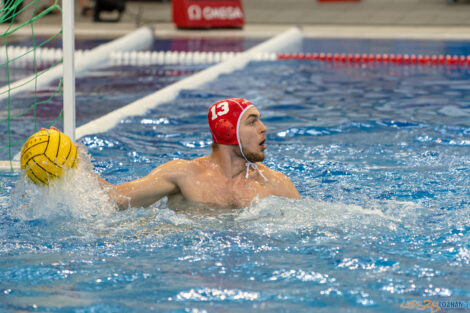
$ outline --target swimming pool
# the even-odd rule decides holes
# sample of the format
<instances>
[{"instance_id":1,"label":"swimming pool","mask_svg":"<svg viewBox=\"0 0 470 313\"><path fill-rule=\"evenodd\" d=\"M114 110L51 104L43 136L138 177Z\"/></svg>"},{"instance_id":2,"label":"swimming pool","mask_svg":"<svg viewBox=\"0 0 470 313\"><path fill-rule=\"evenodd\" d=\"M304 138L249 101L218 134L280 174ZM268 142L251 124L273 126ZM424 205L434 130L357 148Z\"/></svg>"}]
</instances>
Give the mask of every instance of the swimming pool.
<instances>
[{"instance_id":1,"label":"swimming pool","mask_svg":"<svg viewBox=\"0 0 470 313\"><path fill-rule=\"evenodd\" d=\"M222 98L236 96L248 98L257 105L268 128L267 165L288 174L304 198L299 201L274 198L263 199L243 210L216 212L211 211L177 212L160 202L148 209L138 208L116 213L85 170L89 163L82 161L80 170L66 182L45 193L19 181L17 175L2 173L0 226L0 311L31 310L54 312L215 312L264 311L287 312L336 311L359 312L398 312L404 300L469 301L470 226L470 97L468 69L370 64L358 68L310 61L284 61L279 62L252 62L246 69L224 76L200 89L183 91L175 101L158 107L142 117L127 118L110 132L86 137L80 140L88 148L94 167L110 182L119 183L142 176L158 165L175 158L190 159L210 152L210 139L206 119L208 104ZM112 85L102 99L117 97Z\"/></svg>"},{"instance_id":2,"label":"swimming pool","mask_svg":"<svg viewBox=\"0 0 470 313\"><path fill-rule=\"evenodd\" d=\"M145 67L117 66L101 68L88 73L85 77L81 74L77 75L76 90L76 122L79 126L158 90L208 67L208 65L181 66L177 65L153 65ZM49 88L39 89L37 93L33 91L24 93L18 97L13 97L10 111L11 115L22 115L18 118L13 118L10 122L12 131L9 135L6 120L8 113L8 101L0 101L0 160L9 160L8 138L10 134L13 142L24 142L37 128L53 124L62 129L61 120L59 116L62 108L62 96L59 90L59 80ZM154 51L208 51L217 52L230 51L239 52L247 50L262 41L261 39L229 38L187 38L155 39L149 50ZM34 64L23 65L12 62L8 72L5 65L0 66L0 88L7 85L9 76L12 83L35 73ZM78 39L76 43L76 49L88 50L109 41L104 39ZM12 42L10 46L25 47L33 46L31 39L18 38ZM44 44L44 48L61 48L60 38L56 38ZM38 63L38 72L46 69L55 64L51 61ZM36 40L38 45L42 45L49 38L38 36ZM15 145L13 149L12 155L18 153L22 145ZM36 110L32 109L32 103L38 103Z\"/></svg>"}]
</instances>

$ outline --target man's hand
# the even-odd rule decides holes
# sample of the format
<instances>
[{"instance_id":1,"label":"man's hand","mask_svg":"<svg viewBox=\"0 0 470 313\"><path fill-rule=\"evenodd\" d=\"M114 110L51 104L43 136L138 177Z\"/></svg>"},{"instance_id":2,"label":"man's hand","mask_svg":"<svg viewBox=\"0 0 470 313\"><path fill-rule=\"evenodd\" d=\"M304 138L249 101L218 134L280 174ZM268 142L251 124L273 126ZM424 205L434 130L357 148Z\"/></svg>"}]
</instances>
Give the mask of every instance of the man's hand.
<instances>
[{"instance_id":1,"label":"man's hand","mask_svg":"<svg viewBox=\"0 0 470 313\"><path fill-rule=\"evenodd\" d=\"M57 131L61 131L60 130L53 126L52 127L51 125L49 129ZM48 129L44 128L41 128L40 131L45 131Z\"/></svg>"}]
</instances>

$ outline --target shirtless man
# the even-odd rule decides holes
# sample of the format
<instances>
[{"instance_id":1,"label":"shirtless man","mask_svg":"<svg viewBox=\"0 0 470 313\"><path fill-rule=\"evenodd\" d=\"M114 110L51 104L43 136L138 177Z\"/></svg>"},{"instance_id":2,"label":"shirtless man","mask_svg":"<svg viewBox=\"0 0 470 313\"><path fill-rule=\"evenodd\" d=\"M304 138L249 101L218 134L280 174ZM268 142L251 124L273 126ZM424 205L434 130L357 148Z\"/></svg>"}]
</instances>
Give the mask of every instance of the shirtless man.
<instances>
[{"instance_id":1,"label":"shirtless man","mask_svg":"<svg viewBox=\"0 0 470 313\"><path fill-rule=\"evenodd\" d=\"M178 206L199 203L209 207L226 208L242 208L250 205L253 199L259 199L272 195L297 199L301 198L295 186L286 176L261 164L265 157L264 151L266 147L266 128L260 119L260 113L249 101L239 98L231 98L214 103L209 109L208 118L213 140L212 151L210 155L190 160L175 160L167 162L155 169L145 177L116 186L109 183L100 178L101 182L110 188L108 193L121 209L132 207L147 207L167 195L169 207Z\"/></svg>"}]
</instances>

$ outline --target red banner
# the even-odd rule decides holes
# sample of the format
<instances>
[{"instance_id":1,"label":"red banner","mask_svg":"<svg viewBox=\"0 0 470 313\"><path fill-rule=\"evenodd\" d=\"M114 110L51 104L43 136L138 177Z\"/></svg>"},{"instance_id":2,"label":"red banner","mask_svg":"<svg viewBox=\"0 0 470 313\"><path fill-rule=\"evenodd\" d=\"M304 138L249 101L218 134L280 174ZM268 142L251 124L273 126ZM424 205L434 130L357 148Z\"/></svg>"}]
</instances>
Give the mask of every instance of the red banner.
<instances>
[{"instance_id":1,"label":"red banner","mask_svg":"<svg viewBox=\"0 0 470 313\"><path fill-rule=\"evenodd\" d=\"M241 27L244 25L245 17L242 5L241 0L172 0L173 21L177 27L186 28L201 28L224 27Z\"/></svg>"}]
</instances>

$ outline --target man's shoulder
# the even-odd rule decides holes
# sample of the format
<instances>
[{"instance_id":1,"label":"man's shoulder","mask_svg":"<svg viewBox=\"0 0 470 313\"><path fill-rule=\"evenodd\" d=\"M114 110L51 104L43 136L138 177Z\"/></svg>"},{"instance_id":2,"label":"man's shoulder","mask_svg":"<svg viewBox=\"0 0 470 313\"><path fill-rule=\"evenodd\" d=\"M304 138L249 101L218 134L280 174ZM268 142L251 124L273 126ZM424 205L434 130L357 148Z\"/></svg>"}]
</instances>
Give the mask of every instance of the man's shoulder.
<instances>
[{"instance_id":1,"label":"man's shoulder","mask_svg":"<svg viewBox=\"0 0 470 313\"><path fill-rule=\"evenodd\" d=\"M173 171L177 173L183 173L187 175L191 172L196 172L206 167L205 165L206 157L201 157L191 160L175 159L164 164L164 165L168 170Z\"/></svg>"},{"instance_id":2,"label":"man's shoulder","mask_svg":"<svg viewBox=\"0 0 470 313\"><path fill-rule=\"evenodd\" d=\"M191 164L193 161L193 160L175 159L167 162L166 164L169 166L176 167L185 167L191 165Z\"/></svg>"},{"instance_id":3,"label":"man's shoulder","mask_svg":"<svg viewBox=\"0 0 470 313\"><path fill-rule=\"evenodd\" d=\"M191 165L191 161L180 159L176 159L169 161L156 168L156 170L160 169L161 168L166 170L183 169L184 169Z\"/></svg>"},{"instance_id":4,"label":"man's shoulder","mask_svg":"<svg viewBox=\"0 0 470 313\"><path fill-rule=\"evenodd\" d=\"M297 199L301 199L301 197L292 181L284 174L278 171L274 170L263 164L258 164L259 168L268 180L269 188L273 189L273 194L275 195Z\"/></svg>"},{"instance_id":5,"label":"man's shoulder","mask_svg":"<svg viewBox=\"0 0 470 313\"><path fill-rule=\"evenodd\" d=\"M262 163L258 163L258 167L267 178L276 179L283 181L289 181L290 183L290 179L284 174L280 172L273 169Z\"/></svg>"},{"instance_id":6,"label":"man's shoulder","mask_svg":"<svg viewBox=\"0 0 470 313\"><path fill-rule=\"evenodd\" d=\"M167 162L159 166L153 170L151 174L161 176L168 178L174 177L179 175L183 175L189 170L191 165L191 161L179 159L175 159Z\"/></svg>"}]
</instances>

